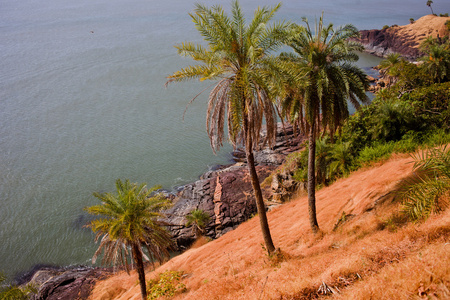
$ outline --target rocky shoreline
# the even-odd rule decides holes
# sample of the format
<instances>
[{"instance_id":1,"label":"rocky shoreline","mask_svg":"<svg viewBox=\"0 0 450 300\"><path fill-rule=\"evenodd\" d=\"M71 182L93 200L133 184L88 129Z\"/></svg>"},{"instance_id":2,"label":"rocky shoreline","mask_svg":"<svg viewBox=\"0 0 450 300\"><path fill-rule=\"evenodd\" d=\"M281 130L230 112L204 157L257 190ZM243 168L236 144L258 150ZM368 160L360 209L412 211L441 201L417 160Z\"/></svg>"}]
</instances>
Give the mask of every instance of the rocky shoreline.
<instances>
[{"instance_id":1,"label":"rocky shoreline","mask_svg":"<svg viewBox=\"0 0 450 300\"><path fill-rule=\"evenodd\" d=\"M185 226L186 222L186 217L193 209L201 209L210 216L209 222L205 228L206 236L212 239L217 238L244 222L256 213L256 207L252 188L245 161L243 150L236 150L232 154L236 163L205 173L195 182L185 185L173 198L174 206L165 212L167 216L166 222L170 224L168 228L175 240L178 251L182 251L190 246L195 241L195 237L191 228ZM285 128L279 125L276 145L271 149L265 148L255 153L256 167L260 182L264 181L276 168L282 164L288 154L300 149L302 142L305 138L301 136L295 136L291 125ZM276 204L273 198L272 186L262 186L264 198L268 207Z\"/></svg>"}]
</instances>

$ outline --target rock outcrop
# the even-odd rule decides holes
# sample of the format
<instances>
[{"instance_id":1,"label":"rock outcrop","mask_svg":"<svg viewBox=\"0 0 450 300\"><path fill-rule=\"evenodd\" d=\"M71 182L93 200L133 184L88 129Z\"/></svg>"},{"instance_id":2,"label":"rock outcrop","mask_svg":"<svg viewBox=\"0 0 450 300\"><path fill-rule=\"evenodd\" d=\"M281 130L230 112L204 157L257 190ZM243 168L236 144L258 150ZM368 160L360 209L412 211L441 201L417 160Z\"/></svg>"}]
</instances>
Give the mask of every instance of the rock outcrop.
<instances>
[{"instance_id":1,"label":"rock outcrop","mask_svg":"<svg viewBox=\"0 0 450 300\"><path fill-rule=\"evenodd\" d=\"M385 57L391 53L399 53L406 58L413 60L423 55L419 48L422 41L430 36L434 38L443 37L449 33L445 23L450 20L450 17L440 17L432 15L427 15L410 24L402 26L393 25L393 26L379 30L364 30L360 31L361 35L359 39L355 39L363 44L367 52L381 57Z\"/></svg>"},{"instance_id":2,"label":"rock outcrop","mask_svg":"<svg viewBox=\"0 0 450 300\"><path fill-rule=\"evenodd\" d=\"M92 288L97 280L104 278L111 274L111 270L102 268L78 267L63 268L46 267L36 270L28 284L30 284L38 287L38 291L36 295L33 295L32 300L49 300L72 299L88 299Z\"/></svg>"},{"instance_id":3,"label":"rock outcrop","mask_svg":"<svg viewBox=\"0 0 450 300\"><path fill-rule=\"evenodd\" d=\"M177 244L179 250L185 249L194 241L195 237L191 229L185 226L186 222L186 217L193 209L200 209L209 214L210 219L205 229L206 236L214 239L233 229L256 213L256 206L245 160L245 153L241 150L236 150L233 154L237 163L214 171L209 171L202 175L198 181L184 186L177 194L173 200L174 206L166 211L167 218L165 221L171 224L169 228ZM287 155L292 152L300 149L303 137L294 135L292 127L283 128L279 125L276 145L271 149L266 148L255 153L256 168L260 182L269 176L273 170L282 163ZM268 204L272 197L271 186L263 187L263 195Z\"/></svg>"}]
</instances>

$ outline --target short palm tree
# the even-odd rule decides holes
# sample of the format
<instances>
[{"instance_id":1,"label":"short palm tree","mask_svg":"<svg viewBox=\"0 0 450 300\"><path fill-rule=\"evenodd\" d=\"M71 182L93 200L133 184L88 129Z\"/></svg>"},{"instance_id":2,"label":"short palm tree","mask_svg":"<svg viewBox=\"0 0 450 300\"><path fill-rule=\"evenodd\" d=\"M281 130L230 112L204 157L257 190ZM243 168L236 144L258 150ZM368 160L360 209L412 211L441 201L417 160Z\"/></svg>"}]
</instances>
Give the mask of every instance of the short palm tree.
<instances>
[{"instance_id":1,"label":"short palm tree","mask_svg":"<svg viewBox=\"0 0 450 300\"><path fill-rule=\"evenodd\" d=\"M414 166L416 177L404 183L405 188L403 189L404 211L414 220L426 219L432 214L442 211L449 206L450 192L450 149L445 146L443 147L428 150L414 156L415 161Z\"/></svg>"},{"instance_id":2,"label":"short palm tree","mask_svg":"<svg viewBox=\"0 0 450 300\"><path fill-rule=\"evenodd\" d=\"M430 45L426 51L426 55L420 59L425 63L423 65L430 74L435 82L441 83L444 80L450 78L450 50L446 44L440 45L436 44L434 45Z\"/></svg>"},{"instance_id":3,"label":"short palm tree","mask_svg":"<svg viewBox=\"0 0 450 300\"><path fill-rule=\"evenodd\" d=\"M199 4L196 5L195 13L191 15L197 29L208 44L207 48L187 42L176 47L180 55L190 57L200 63L180 70L169 76L167 83L192 79L209 80L218 81L209 94L206 125L212 148L214 152L222 146L224 135L224 127L227 123L229 140L235 148L239 145L245 146L247 163L253 188L262 231L267 251L271 254L275 249L270 232L260 185L256 171L253 151L263 143L274 144L276 133L276 110L271 100L271 95L277 63L276 58L269 56L270 52L282 46L281 35L286 26L283 22L268 24L281 5L277 5L273 8L263 7L256 10L252 21L247 26L238 1L233 1L232 6L232 17L228 17L221 6L216 6L209 8ZM261 141L260 134L264 119L267 132L266 141Z\"/></svg>"},{"instance_id":4,"label":"short palm tree","mask_svg":"<svg viewBox=\"0 0 450 300\"><path fill-rule=\"evenodd\" d=\"M329 141L327 137L319 138L316 142L316 174L317 182L322 184L326 184L326 180L330 178L329 173L330 162L333 148Z\"/></svg>"},{"instance_id":5,"label":"short palm tree","mask_svg":"<svg viewBox=\"0 0 450 300\"><path fill-rule=\"evenodd\" d=\"M346 143L339 143L334 145L331 151L331 160L329 168L329 176L331 177L343 175L345 176L349 174L352 166L353 158L350 147L350 143L348 142Z\"/></svg>"},{"instance_id":6,"label":"short palm tree","mask_svg":"<svg viewBox=\"0 0 450 300\"><path fill-rule=\"evenodd\" d=\"M391 53L382 61L381 62L379 66L380 70L380 74L386 81L386 87L388 87L394 84L399 76L401 71L401 66L403 62L404 64L404 59L401 57L399 53Z\"/></svg>"},{"instance_id":7,"label":"short palm tree","mask_svg":"<svg viewBox=\"0 0 450 300\"><path fill-rule=\"evenodd\" d=\"M205 233L205 229L208 222L210 218L209 214L200 209L193 209L186 217L187 221L186 225L187 227L192 226L192 229L195 236L197 238L201 235Z\"/></svg>"},{"instance_id":8,"label":"short palm tree","mask_svg":"<svg viewBox=\"0 0 450 300\"><path fill-rule=\"evenodd\" d=\"M101 200L102 204L89 207L84 209L91 214L102 216L86 225L96 232L96 241L100 240L100 244L91 261L95 263L97 256L104 250L102 263L115 265L120 264L125 265L126 271L129 272L128 259L130 255L135 264L138 273L141 290L142 299L147 299L143 259L153 261L157 259L161 262L169 253L172 243L170 234L166 230L163 223L157 219L161 216L161 209L169 207L169 201L161 194L151 195L158 187L147 190L146 185L131 183L127 180L123 183L119 178L116 182L116 193L94 193L94 196ZM143 247L147 249L149 257L143 252Z\"/></svg>"},{"instance_id":9,"label":"short palm tree","mask_svg":"<svg viewBox=\"0 0 450 300\"><path fill-rule=\"evenodd\" d=\"M365 93L369 85L366 74L359 68L352 63L358 60L358 55L353 51L362 50L362 46L347 39L358 36L359 32L353 25L346 25L335 30L332 24L323 26L323 17L322 15L314 31L310 27L307 19L305 17L306 28L296 25L292 27L292 31L286 43L294 50L294 55L289 55L289 60L297 63L303 70L302 84L307 83L299 92L298 96L302 103L304 116L309 126L308 183L307 181L310 224L313 232L317 232L319 228L316 215L315 194L315 155L316 137L319 129L317 125L321 123L323 130L329 130L332 136L336 130L349 115L347 101L357 108L361 103L367 103L369 100Z\"/></svg>"}]
</instances>

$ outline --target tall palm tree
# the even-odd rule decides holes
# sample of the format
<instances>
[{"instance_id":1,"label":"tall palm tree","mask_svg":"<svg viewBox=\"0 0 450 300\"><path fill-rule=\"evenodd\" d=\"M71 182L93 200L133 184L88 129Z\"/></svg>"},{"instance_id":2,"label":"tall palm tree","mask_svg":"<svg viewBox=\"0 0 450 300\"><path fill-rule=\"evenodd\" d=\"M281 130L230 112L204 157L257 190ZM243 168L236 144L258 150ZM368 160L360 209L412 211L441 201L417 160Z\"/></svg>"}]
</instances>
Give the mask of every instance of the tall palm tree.
<instances>
[{"instance_id":1,"label":"tall palm tree","mask_svg":"<svg viewBox=\"0 0 450 300\"><path fill-rule=\"evenodd\" d=\"M212 148L214 152L222 146L225 122L227 124L229 140L235 148L239 144L245 147L247 163L254 192L261 227L267 251L271 254L275 249L270 232L260 185L256 171L253 151L262 144L274 145L276 133L276 111L271 99L271 85L277 65L275 58L268 54L282 46L281 33L287 26L284 22L279 22L272 25L268 24L280 6L280 4L272 8L263 7L256 10L252 21L247 26L238 1L233 1L230 19L220 5L209 8L199 4L196 5L195 13L191 15L197 29L209 45L205 47L188 42L176 46L180 55L190 57L200 63L180 70L169 76L167 83L192 79L213 80L218 82L210 92L207 112L206 125ZM264 119L267 131L266 139L261 142L260 133Z\"/></svg>"},{"instance_id":2,"label":"tall palm tree","mask_svg":"<svg viewBox=\"0 0 450 300\"><path fill-rule=\"evenodd\" d=\"M96 242L101 238L100 244L91 261L95 263L97 256L104 250L102 263L115 265L120 264L125 265L126 271L129 272L128 258L130 254L136 266L139 278L142 300L147 299L143 259L153 261L157 259L161 262L169 253L172 243L170 234L165 229L164 224L157 219L162 216L160 210L169 206L168 200L162 194L151 195L158 187L147 190L146 185L131 183L127 180L123 183L119 178L116 182L116 193L94 193L94 196L101 200L102 204L85 208L91 214L98 215L104 217L91 222L87 225L96 233ZM143 246L147 249L149 257L143 252Z\"/></svg>"},{"instance_id":3,"label":"tall palm tree","mask_svg":"<svg viewBox=\"0 0 450 300\"><path fill-rule=\"evenodd\" d=\"M321 123L323 130L329 130L332 137L336 130L349 115L347 101L357 108L361 103L367 103L369 100L365 93L369 85L366 75L362 70L352 63L359 59L355 51L362 50L362 45L347 40L358 35L358 30L352 25L346 25L335 30L332 24L323 26L323 14L315 27L315 31L312 30L306 18L302 19L306 24L306 28L296 25L292 26L292 31L286 43L294 50L294 55L290 55L290 61L294 61L302 68L304 73L302 81L307 83L305 87L301 89L298 97L302 99L304 116L309 126L308 183L307 181L310 224L313 232L318 232L319 228L316 215L315 192L315 155L316 137L319 129L317 125Z\"/></svg>"},{"instance_id":4,"label":"tall palm tree","mask_svg":"<svg viewBox=\"0 0 450 300\"><path fill-rule=\"evenodd\" d=\"M426 4L429 8L430 7L432 13L434 16L433 8L432 10L431 4L434 2L432 0L428 0Z\"/></svg>"}]
</instances>

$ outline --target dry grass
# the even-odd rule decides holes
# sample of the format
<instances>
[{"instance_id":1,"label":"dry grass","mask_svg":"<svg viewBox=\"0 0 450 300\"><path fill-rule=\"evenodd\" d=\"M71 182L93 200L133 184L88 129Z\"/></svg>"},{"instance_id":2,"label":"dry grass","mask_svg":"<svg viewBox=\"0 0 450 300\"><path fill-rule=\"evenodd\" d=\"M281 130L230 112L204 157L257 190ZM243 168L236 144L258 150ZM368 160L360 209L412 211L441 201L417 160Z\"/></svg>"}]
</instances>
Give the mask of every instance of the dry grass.
<instances>
[{"instance_id":1,"label":"dry grass","mask_svg":"<svg viewBox=\"0 0 450 300\"><path fill-rule=\"evenodd\" d=\"M450 210L429 219L426 223L416 224L406 223L396 213L399 204L395 196L395 190L400 180L411 174L412 164L407 163L410 158L396 157L373 168L357 171L347 178L339 180L331 186L320 190L317 194L318 218L322 233L314 236L310 231L307 213L307 199L302 197L271 210L268 215L275 246L281 248L281 254L270 259L261 248L263 241L257 216L218 239L191 249L169 261L152 272L147 273L148 279L166 270L183 271L186 276L183 281L187 288L185 293L178 295L173 299L316 299L326 297L341 299L438 299L448 299L450 286ZM140 299L136 276L129 276L124 273L99 282L92 293L92 299Z\"/></svg>"}]
</instances>

